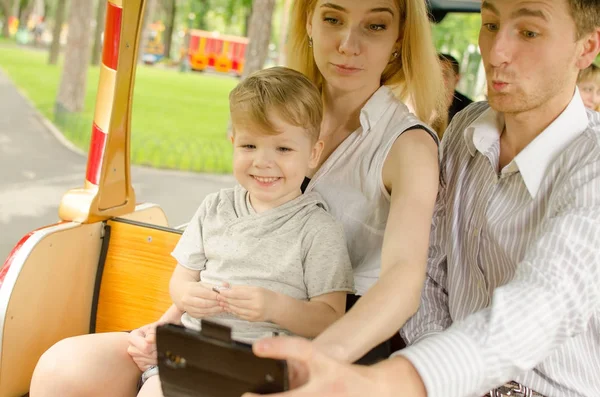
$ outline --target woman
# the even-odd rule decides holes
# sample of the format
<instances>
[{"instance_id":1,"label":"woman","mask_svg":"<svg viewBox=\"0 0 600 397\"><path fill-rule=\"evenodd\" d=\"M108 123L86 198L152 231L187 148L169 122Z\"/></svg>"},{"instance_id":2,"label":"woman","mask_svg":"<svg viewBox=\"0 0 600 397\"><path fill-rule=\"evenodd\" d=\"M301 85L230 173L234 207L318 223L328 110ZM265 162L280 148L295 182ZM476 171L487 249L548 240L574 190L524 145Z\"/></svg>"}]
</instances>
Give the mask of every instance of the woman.
<instances>
[{"instance_id":1,"label":"woman","mask_svg":"<svg viewBox=\"0 0 600 397\"><path fill-rule=\"evenodd\" d=\"M288 59L290 65L310 77L322 89L324 112L321 135L325 148L320 164L310 176L307 191L316 190L325 197L333 214L343 223L355 274L357 294L363 296L345 316L315 340L314 345L334 358L350 362L358 359L375 346L391 337L417 309L425 273L430 224L438 186L437 135L419 120L431 120L435 114L444 114L443 79L432 42L425 4L422 0L304 0L294 4ZM32 380L31 393L34 397L95 395L134 396L140 372L155 363L154 323L133 332L89 335L72 338L57 343L40 359ZM182 314L172 306L161 320L177 322ZM412 115L402 101L410 102L416 114Z\"/></svg>"}]
</instances>

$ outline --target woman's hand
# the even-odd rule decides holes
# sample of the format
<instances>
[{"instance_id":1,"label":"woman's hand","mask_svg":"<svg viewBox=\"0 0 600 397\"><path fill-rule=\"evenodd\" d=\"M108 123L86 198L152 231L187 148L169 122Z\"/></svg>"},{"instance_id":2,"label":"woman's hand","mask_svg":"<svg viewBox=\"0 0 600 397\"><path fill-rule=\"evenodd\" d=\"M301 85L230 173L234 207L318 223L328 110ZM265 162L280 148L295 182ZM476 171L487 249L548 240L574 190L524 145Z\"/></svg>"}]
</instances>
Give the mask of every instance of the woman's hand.
<instances>
[{"instance_id":1,"label":"woman's hand","mask_svg":"<svg viewBox=\"0 0 600 397\"><path fill-rule=\"evenodd\" d=\"M225 311L233 314L239 318L246 321L255 322L273 321L273 306L277 304L277 293L264 288L247 286L234 286L229 289L224 289L220 290L218 298L220 305Z\"/></svg>"}]
</instances>

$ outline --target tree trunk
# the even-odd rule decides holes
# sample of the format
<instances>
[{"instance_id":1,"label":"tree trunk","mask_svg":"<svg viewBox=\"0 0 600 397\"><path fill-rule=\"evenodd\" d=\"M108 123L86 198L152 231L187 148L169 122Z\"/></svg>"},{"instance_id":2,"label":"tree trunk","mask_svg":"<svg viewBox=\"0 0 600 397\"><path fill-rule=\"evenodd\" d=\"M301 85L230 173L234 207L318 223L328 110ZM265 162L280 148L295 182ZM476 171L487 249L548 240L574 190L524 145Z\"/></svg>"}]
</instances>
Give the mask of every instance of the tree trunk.
<instances>
[{"instance_id":1,"label":"tree trunk","mask_svg":"<svg viewBox=\"0 0 600 397\"><path fill-rule=\"evenodd\" d=\"M138 63L141 63L143 60L143 55L149 39L150 37L150 24L153 23L154 17L155 12L156 0L146 0L146 2L142 24L142 36L139 44L138 55Z\"/></svg>"},{"instance_id":2,"label":"tree trunk","mask_svg":"<svg viewBox=\"0 0 600 397\"><path fill-rule=\"evenodd\" d=\"M252 6L252 10L248 31L249 44L246 50L244 69L242 73L242 79L246 78L250 74L263 68L266 59L268 54L268 49L271 36L271 29L273 12L275 7L275 0L254 0ZM232 135L231 118L228 123L227 134L229 139Z\"/></svg>"},{"instance_id":3,"label":"tree trunk","mask_svg":"<svg viewBox=\"0 0 600 397\"><path fill-rule=\"evenodd\" d=\"M50 47L48 64L54 65L57 63L59 56L61 44L60 42L62 27L65 17L67 0L58 0L56 7L55 18L52 36L52 42ZM79 0L72 0L77 1Z\"/></svg>"},{"instance_id":4,"label":"tree trunk","mask_svg":"<svg viewBox=\"0 0 600 397\"><path fill-rule=\"evenodd\" d=\"M249 42L245 58L245 64L242 77L243 78L256 71L262 69L268 55L268 51L271 35L272 16L275 6L275 0L254 0L250 20L248 36Z\"/></svg>"},{"instance_id":5,"label":"tree trunk","mask_svg":"<svg viewBox=\"0 0 600 397\"><path fill-rule=\"evenodd\" d=\"M106 11L107 5L107 0L97 0L98 2L96 14L96 24L94 38L94 43L92 51L92 56L91 65L98 66L100 62L102 50L102 34L104 30L105 26Z\"/></svg>"},{"instance_id":6,"label":"tree trunk","mask_svg":"<svg viewBox=\"0 0 600 397\"><path fill-rule=\"evenodd\" d=\"M288 31L289 19L292 0L284 0L284 4L283 8L281 25L280 28L279 46L278 65L286 65L286 57L285 57L287 42Z\"/></svg>"},{"instance_id":7,"label":"tree trunk","mask_svg":"<svg viewBox=\"0 0 600 397\"><path fill-rule=\"evenodd\" d=\"M81 112L84 108L84 103L86 90L87 74L90 57L90 24L93 12L93 4L92 0L73 0L70 7L69 22L69 29L65 54L65 59L61 81L56 101L56 110L57 116L61 113L66 112L70 113L77 112Z\"/></svg>"},{"instance_id":8,"label":"tree trunk","mask_svg":"<svg viewBox=\"0 0 600 397\"><path fill-rule=\"evenodd\" d=\"M164 56L169 59L171 56L172 38L175 25L176 9L176 0L166 0L166 7L165 5L166 13L166 22L164 34Z\"/></svg>"},{"instance_id":9,"label":"tree trunk","mask_svg":"<svg viewBox=\"0 0 600 397\"><path fill-rule=\"evenodd\" d=\"M10 36L9 27L9 23L10 17L12 14L11 0L0 0L0 6L3 17L3 20L2 37L8 38Z\"/></svg>"}]
</instances>

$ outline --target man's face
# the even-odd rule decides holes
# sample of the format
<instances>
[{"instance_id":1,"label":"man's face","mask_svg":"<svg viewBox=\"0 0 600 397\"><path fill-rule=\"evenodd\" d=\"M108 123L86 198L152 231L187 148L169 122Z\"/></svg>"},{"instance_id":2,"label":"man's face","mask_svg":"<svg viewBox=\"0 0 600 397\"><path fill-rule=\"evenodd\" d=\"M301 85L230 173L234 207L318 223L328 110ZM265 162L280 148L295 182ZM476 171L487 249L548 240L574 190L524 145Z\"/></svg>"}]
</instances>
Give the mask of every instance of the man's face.
<instances>
[{"instance_id":1,"label":"man's face","mask_svg":"<svg viewBox=\"0 0 600 397\"><path fill-rule=\"evenodd\" d=\"M491 107L498 111L508 113L520 113L539 108L556 98L572 98L578 71L578 56L582 51L582 45L577 41L576 26L571 16L567 0L484 0L482 6L482 27L480 33L479 42L488 83L488 98Z\"/></svg>"}]
</instances>

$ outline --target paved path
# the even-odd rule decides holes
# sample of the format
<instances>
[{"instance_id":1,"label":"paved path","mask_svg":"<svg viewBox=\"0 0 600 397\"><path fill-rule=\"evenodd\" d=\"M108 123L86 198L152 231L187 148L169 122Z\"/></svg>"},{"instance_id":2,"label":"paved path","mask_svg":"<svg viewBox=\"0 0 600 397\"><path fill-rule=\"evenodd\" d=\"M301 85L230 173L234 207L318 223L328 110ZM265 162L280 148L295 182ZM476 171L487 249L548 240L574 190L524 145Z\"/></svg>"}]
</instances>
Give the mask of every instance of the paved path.
<instances>
[{"instance_id":1,"label":"paved path","mask_svg":"<svg viewBox=\"0 0 600 397\"><path fill-rule=\"evenodd\" d=\"M57 208L64 193L71 188L83 186L85 173L86 157L67 148L51 133L43 118L19 92L6 75L0 69L0 267L17 241L31 230L58 221ZM133 181L137 201L157 203L164 209L171 225L176 226L187 222L206 195L221 188L232 186L235 182L232 176L211 175L159 170L133 166Z\"/></svg>"}]
</instances>

